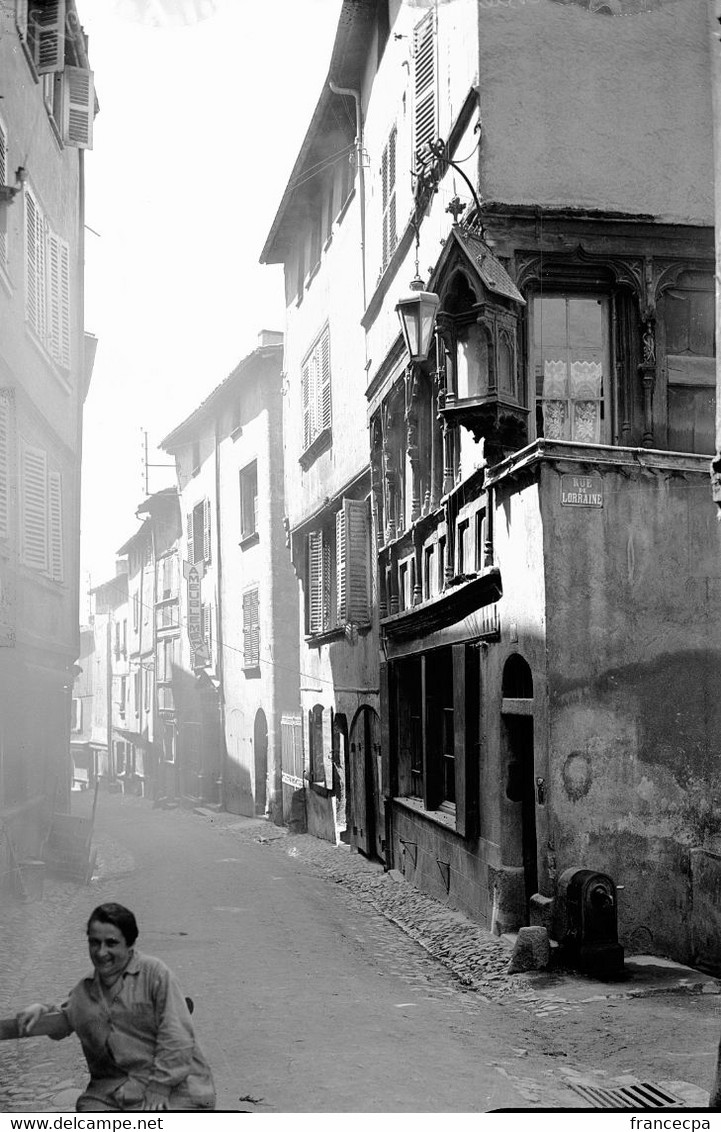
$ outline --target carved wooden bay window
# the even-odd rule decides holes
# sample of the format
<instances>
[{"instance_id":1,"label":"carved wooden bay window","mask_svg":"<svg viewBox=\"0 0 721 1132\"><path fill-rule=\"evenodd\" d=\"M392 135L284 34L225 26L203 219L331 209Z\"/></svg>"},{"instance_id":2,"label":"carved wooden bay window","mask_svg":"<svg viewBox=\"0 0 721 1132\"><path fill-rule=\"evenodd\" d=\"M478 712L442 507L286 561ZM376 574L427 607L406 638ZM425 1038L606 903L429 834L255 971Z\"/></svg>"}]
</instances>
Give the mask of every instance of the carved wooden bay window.
<instances>
[{"instance_id":1,"label":"carved wooden bay window","mask_svg":"<svg viewBox=\"0 0 721 1132\"><path fill-rule=\"evenodd\" d=\"M443 292L437 323L445 353L445 377L441 413L447 425L461 425L469 429L477 442L483 439L486 462L493 463L526 444L528 408L525 404L519 376L518 353L518 320L524 301L498 261L486 253L482 262L493 265L493 276L488 276L499 290L487 286L481 275L469 274L467 270L456 270ZM450 490L447 481L443 490Z\"/></svg>"}]
</instances>

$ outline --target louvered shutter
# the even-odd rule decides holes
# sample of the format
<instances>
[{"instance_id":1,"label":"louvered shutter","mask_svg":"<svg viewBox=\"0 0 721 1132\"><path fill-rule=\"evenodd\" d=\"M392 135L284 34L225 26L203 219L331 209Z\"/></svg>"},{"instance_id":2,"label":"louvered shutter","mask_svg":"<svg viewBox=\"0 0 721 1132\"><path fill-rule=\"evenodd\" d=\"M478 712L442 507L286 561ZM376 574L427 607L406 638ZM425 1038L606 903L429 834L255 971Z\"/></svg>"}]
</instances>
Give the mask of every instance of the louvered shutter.
<instances>
[{"instance_id":1,"label":"louvered shutter","mask_svg":"<svg viewBox=\"0 0 721 1132\"><path fill-rule=\"evenodd\" d=\"M301 380L302 390L302 408L303 430L303 448L307 449L310 445L312 439L311 430L311 360L309 359L302 368L302 376Z\"/></svg>"},{"instance_id":2,"label":"louvered shutter","mask_svg":"<svg viewBox=\"0 0 721 1132\"><path fill-rule=\"evenodd\" d=\"M383 152L381 169L382 189L382 268L385 270L395 249L397 238L396 207L396 164L397 128L394 126L390 133L388 142Z\"/></svg>"},{"instance_id":3,"label":"louvered shutter","mask_svg":"<svg viewBox=\"0 0 721 1132\"><path fill-rule=\"evenodd\" d=\"M254 668L258 666L260 661L259 596L257 589L243 594L243 622L244 644L244 668Z\"/></svg>"},{"instance_id":4,"label":"louvered shutter","mask_svg":"<svg viewBox=\"0 0 721 1132\"><path fill-rule=\"evenodd\" d=\"M50 553L50 574L53 580L60 582L64 581L63 556L63 528L62 497L62 481L59 473L51 473L48 478Z\"/></svg>"},{"instance_id":5,"label":"louvered shutter","mask_svg":"<svg viewBox=\"0 0 721 1132\"><path fill-rule=\"evenodd\" d=\"M437 134L437 116L436 109L437 99L436 46L434 30L434 14L431 10L419 23L414 30L414 152L417 153L420 148L435 139Z\"/></svg>"},{"instance_id":6,"label":"louvered shutter","mask_svg":"<svg viewBox=\"0 0 721 1132\"><path fill-rule=\"evenodd\" d=\"M331 628L334 622L332 615L331 599L332 595L331 552L331 546L325 533L322 535L322 597L323 619L323 628L327 629Z\"/></svg>"},{"instance_id":7,"label":"louvered shutter","mask_svg":"<svg viewBox=\"0 0 721 1132\"><path fill-rule=\"evenodd\" d=\"M329 332L325 331L319 345L318 356L319 370L319 431L331 427L331 377Z\"/></svg>"},{"instance_id":8,"label":"louvered shutter","mask_svg":"<svg viewBox=\"0 0 721 1132\"><path fill-rule=\"evenodd\" d=\"M211 506L209 498L203 501L203 558L206 563L210 563L211 559Z\"/></svg>"},{"instance_id":9,"label":"louvered shutter","mask_svg":"<svg viewBox=\"0 0 721 1132\"><path fill-rule=\"evenodd\" d=\"M212 663L213 631L213 609L211 603L203 603L201 608L202 624L202 633L204 642L207 648L209 658Z\"/></svg>"},{"instance_id":10,"label":"louvered shutter","mask_svg":"<svg viewBox=\"0 0 721 1132\"><path fill-rule=\"evenodd\" d=\"M48 568L48 533L47 464L45 451L33 448L25 447L22 456L21 555L23 563L33 569L45 572Z\"/></svg>"},{"instance_id":11,"label":"louvered shutter","mask_svg":"<svg viewBox=\"0 0 721 1132\"><path fill-rule=\"evenodd\" d=\"M72 66L66 66L63 76L63 128L62 133L64 144L83 149L92 149L94 112L95 102L93 72L83 68Z\"/></svg>"},{"instance_id":12,"label":"louvered shutter","mask_svg":"<svg viewBox=\"0 0 721 1132\"><path fill-rule=\"evenodd\" d=\"M29 22L33 47L34 63L38 74L62 71L64 67L65 45L65 0L45 0L42 6L32 5L29 9Z\"/></svg>"},{"instance_id":13,"label":"louvered shutter","mask_svg":"<svg viewBox=\"0 0 721 1132\"><path fill-rule=\"evenodd\" d=\"M349 620L347 602L348 594L346 582L347 576L347 546L346 533L347 529L345 507L341 508L336 514L336 588L337 610L337 621L342 624Z\"/></svg>"},{"instance_id":14,"label":"louvered shutter","mask_svg":"<svg viewBox=\"0 0 721 1132\"><path fill-rule=\"evenodd\" d=\"M0 125L0 185L7 185L7 168L8 164L7 151L7 136L1 124ZM4 264L7 260L7 234L6 229L8 209L6 206L0 212L0 261Z\"/></svg>"},{"instance_id":15,"label":"louvered shutter","mask_svg":"<svg viewBox=\"0 0 721 1132\"><path fill-rule=\"evenodd\" d=\"M324 629L323 616L323 537L321 531L315 531L308 535L308 593L309 607L308 626L310 634L320 632Z\"/></svg>"},{"instance_id":16,"label":"louvered shutter","mask_svg":"<svg viewBox=\"0 0 721 1132\"><path fill-rule=\"evenodd\" d=\"M69 267L69 245L54 233L48 231L47 242L48 264L47 344L50 354L63 368L70 368L70 321L69 302L70 290Z\"/></svg>"},{"instance_id":17,"label":"louvered shutter","mask_svg":"<svg viewBox=\"0 0 721 1132\"><path fill-rule=\"evenodd\" d=\"M25 197L26 269L26 318L40 339L45 339L46 329L45 227L44 218L32 193L26 190Z\"/></svg>"},{"instance_id":18,"label":"louvered shutter","mask_svg":"<svg viewBox=\"0 0 721 1132\"><path fill-rule=\"evenodd\" d=\"M192 565L195 561L194 534L193 523L193 513L191 512L186 514L187 536L187 561Z\"/></svg>"},{"instance_id":19,"label":"louvered shutter","mask_svg":"<svg viewBox=\"0 0 721 1132\"><path fill-rule=\"evenodd\" d=\"M8 400L0 394L0 538L9 538L9 487L10 465L10 408Z\"/></svg>"},{"instance_id":20,"label":"louvered shutter","mask_svg":"<svg viewBox=\"0 0 721 1132\"><path fill-rule=\"evenodd\" d=\"M345 517L347 554L347 578L346 582L348 610L347 619L356 624L367 624L370 619L369 585L370 535L369 510L367 500L344 500L343 508Z\"/></svg>"},{"instance_id":21,"label":"louvered shutter","mask_svg":"<svg viewBox=\"0 0 721 1132\"><path fill-rule=\"evenodd\" d=\"M259 607L259 591L256 589L252 594L252 616L253 620L252 627L252 646L253 662L254 666L260 665L260 630Z\"/></svg>"}]
</instances>

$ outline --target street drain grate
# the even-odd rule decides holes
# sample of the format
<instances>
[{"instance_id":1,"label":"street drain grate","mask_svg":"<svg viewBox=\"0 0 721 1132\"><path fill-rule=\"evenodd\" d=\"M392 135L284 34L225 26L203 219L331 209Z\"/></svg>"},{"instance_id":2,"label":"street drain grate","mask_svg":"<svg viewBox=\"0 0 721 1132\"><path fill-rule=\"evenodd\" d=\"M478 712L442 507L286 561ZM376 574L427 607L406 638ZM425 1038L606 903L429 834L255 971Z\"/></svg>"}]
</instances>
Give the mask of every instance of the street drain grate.
<instances>
[{"instance_id":1,"label":"street drain grate","mask_svg":"<svg viewBox=\"0 0 721 1132\"><path fill-rule=\"evenodd\" d=\"M633 1085L610 1088L574 1083L566 1081L567 1085L586 1099L596 1108L603 1109L633 1108L638 1109L659 1109L683 1107L684 1101L656 1085L649 1083L641 1083Z\"/></svg>"}]
</instances>

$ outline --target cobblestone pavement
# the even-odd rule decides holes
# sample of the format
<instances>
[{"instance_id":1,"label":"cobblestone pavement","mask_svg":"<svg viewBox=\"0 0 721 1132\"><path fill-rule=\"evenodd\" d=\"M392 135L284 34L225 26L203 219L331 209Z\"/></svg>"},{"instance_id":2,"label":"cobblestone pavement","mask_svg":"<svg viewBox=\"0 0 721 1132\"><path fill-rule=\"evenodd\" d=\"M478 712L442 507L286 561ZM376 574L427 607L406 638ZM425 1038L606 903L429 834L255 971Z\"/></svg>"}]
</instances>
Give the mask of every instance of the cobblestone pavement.
<instances>
[{"instance_id":1,"label":"cobblestone pavement","mask_svg":"<svg viewBox=\"0 0 721 1132\"><path fill-rule=\"evenodd\" d=\"M658 1071L642 1078L659 1081L681 1075L667 1071L669 1066L681 1068L695 1086L675 1079L676 1092L693 1104L703 1104L703 1084L712 1060L712 1005L707 999L683 1032L696 1034L693 1044L680 1036L676 1052L655 1061L645 1054L654 1025L666 1032L679 1025L679 1003L637 1004L630 1014L627 1003L585 1004L545 998L534 984L534 976L508 975L509 948L491 933L342 845L338 847L306 835L293 835L266 822L202 808L194 811L180 809L161 817L188 830L184 842L191 845L194 825L216 829L222 862L241 862L242 854L231 856L246 841L272 857L289 857L304 874L334 886L334 891L348 907L366 909L351 945L382 974L406 984L416 1002L437 1003L455 1031L473 1043L477 1030L479 1008L489 1012L487 1023L500 1026L497 1057L486 1064L530 1106L575 1104L563 1082L633 1080L639 1063ZM84 943L84 918L92 904L134 891L136 865L131 851L98 831L98 868L89 888L47 878L42 901L4 905L0 931L0 1013L5 1017L31 1001L54 1001L87 971ZM74 1040L51 1045L45 1041L0 1043L0 1111L70 1112L87 1076L83 1058ZM151 816L151 804L141 799L123 799L128 814ZM682 1060L700 1045L701 1068L693 1074ZM607 1052L634 1048L623 1067L618 1057L612 1068ZM221 915L238 909L216 909Z\"/></svg>"}]
</instances>

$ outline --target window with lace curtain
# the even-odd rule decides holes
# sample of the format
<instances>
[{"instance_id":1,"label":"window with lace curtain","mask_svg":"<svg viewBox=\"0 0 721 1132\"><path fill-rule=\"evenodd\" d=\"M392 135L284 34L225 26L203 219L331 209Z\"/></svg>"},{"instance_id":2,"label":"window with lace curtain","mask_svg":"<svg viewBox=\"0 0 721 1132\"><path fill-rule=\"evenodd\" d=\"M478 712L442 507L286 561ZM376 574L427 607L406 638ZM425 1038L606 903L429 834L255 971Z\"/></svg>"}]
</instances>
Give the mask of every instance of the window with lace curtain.
<instances>
[{"instance_id":1,"label":"window with lace curtain","mask_svg":"<svg viewBox=\"0 0 721 1132\"><path fill-rule=\"evenodd\" d=\"M600 295L581 295L543 294L532 299L532 324L533 363L536 391L536 434L551 440L566 440L584 443L610 443L608 403L610 372L609 315L607 297Z\"/></svg>"}]
</instances>

